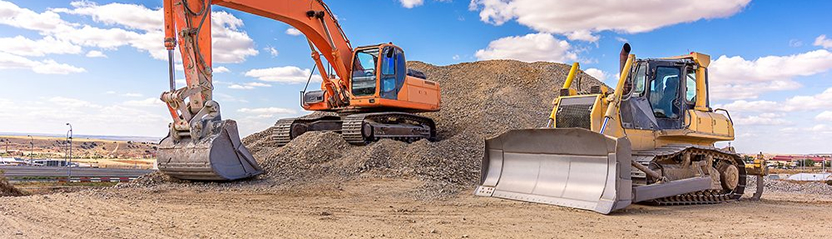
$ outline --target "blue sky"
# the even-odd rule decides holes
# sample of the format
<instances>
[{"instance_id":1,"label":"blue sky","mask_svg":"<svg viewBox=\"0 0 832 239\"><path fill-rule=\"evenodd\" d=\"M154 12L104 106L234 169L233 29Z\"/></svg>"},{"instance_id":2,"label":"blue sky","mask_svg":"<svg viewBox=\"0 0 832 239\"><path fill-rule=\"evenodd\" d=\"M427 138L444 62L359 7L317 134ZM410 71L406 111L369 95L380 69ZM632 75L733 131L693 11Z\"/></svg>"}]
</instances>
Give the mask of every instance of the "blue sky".
<instances>
[{"instance_id":1,"label":"blue sky","mask_svg":"<svg viewBox=\"0 0 832 239\"><path fill-rule=\"evenodd\" d=\"M638 57L659 57L685 54L691 50L711 54L712 105L729 109L736 123L737 140L733 144L742 152L815 153L832 152L832 18L832 1L803 1L799 4L782 1L719 0L675 1L647 4L631 1L588 0L576 1L502 0L368 0L361 3L343 1L327 1L354 46L392 42L404 48L408 59L443 65L491 59L515 59L524 61L581 62L583 69L610 84L614 82L618 51L623 41L631 43ZM167 88L167 64L162 45L160 1L0 1L0 120L0 132L64 133L67 121L72 122L78 134L161 136L166 134L169 117L157 96ZM215 99L221 104L224 117L238 120L243 135L263 130L279 118L306 114L299 106L298 95L313 63L304 37L291 34L290 25L222 7L214 7L214 37L234 44L215 44ZM183 78L182 72L177 70L177 79Z\"/></svg>"}]
</instances>

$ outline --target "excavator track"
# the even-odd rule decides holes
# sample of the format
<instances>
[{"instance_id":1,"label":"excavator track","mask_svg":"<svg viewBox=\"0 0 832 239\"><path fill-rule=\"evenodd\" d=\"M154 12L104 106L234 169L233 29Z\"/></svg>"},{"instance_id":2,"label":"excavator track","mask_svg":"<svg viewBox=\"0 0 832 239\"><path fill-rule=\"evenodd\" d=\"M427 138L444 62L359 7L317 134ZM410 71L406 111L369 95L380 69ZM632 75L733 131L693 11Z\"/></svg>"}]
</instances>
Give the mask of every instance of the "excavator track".
<instances>
[{"instance_id":1,"label":"excavator track","mask_svg":"<svg viewBox=\"0 0 832 239\"><path fill-rule=\"evenodd\" d=\"M736 186L732 189L711 189L683 194L652 200L649 202L658 205L686 205L713 204L740 199L743 195L746 184L746 174L744 163L737 154L711 147L691 145L670 145L646 151L637 151L632 154L637 162L643 165L656 167L661 162L665 162L681 158L682 154L690 153L691 158L706 159L714 159L708 166L713 167L707 174L720 173L713 165L721 165L732 164L737 170L738 176ZM634 172L632 176L634 180L640 180L648 181L645 175L640 172ZM718 185L722 184L720 175L712 176L710 176L714 180L711 184Z\"/></svg>"},{"instance_id":2,"label":"excavator track","mask_svg":"<svg viewBox=\"0 0 832 239\"><path fill-rule=\"evenodd\" d=\"M276 122L275 126L272 127L272 139L276 142L278 146L283 146L287 144L292 140L290 135L291 131L291 124L297 119L291 118L288 119L281 119Z\"/></svg>"},{"instance_id":3,"label":"excavator track","mask_svg":"<svg viewBox=\"0 0 832 239\"><path fill-rule=\"evenodd\" d=\"M274 140L278 146L283 146L287 144L296 137L308 131L331 131L340 132L341 122L340 117L336 116L319 115L317 116L308 115L302 117L281 119L276 122L275 126L272 127L272 140Z\"/></svg>"},{"instance_id":4,"label":"excavator track","mask_svg":"<svg viewBox=\"0 0 832 239\"><path fill-rule=\"evenodd\" d=\"M378 113L366 113L354 114L344 117L341 132L345 140L351 144L362 145L385 138L407 142L413 142L422 139L434 140L436 136L435 122L432 119L414 114L397 112L382 112Z\"/></svg>"}]
</instances>

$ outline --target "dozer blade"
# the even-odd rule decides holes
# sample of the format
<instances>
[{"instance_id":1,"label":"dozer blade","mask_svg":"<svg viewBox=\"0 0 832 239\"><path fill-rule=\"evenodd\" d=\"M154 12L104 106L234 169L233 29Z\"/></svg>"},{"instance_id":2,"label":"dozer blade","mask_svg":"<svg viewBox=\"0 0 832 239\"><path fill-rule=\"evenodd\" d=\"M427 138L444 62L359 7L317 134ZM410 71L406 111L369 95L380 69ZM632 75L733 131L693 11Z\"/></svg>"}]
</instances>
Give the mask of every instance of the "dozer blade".
<instances>
[{"instance_id":1,"label":"dozer blade","mask_svg":"<svg viewBox=\"0 0 832 239\"><path fill-rule=\"evenodd\" d=\"M631 164L631 150L629 140L622 138L618 139L580 128L560 129L544 128L534 129L512 130L494 138L487 139L481 174L481 186L477 187L476 195L497 197L532 202L551 204L568 207L590 210L605 214L628 206L632 200L632 182L630 176Z\"/></svg>"},{"instance_id":2,"label":"dozer blade","mask_svg":"<svg viewBox=\"0 0 832 239\"><path fill-rule=\"evenodd\" d=\"M262 173L262 169L257 163L252 155L242 143L239 137L236 122L232 120L224 120L218 133L204 137L202 140L194 141L190 138L183 138L177 142L170 136L166 138L160 143L157 160L159 170L168 175L175 178L189 180L209 180L213 181L224 180L233 180L251 177Z\"/></svg>"}]
</instances>

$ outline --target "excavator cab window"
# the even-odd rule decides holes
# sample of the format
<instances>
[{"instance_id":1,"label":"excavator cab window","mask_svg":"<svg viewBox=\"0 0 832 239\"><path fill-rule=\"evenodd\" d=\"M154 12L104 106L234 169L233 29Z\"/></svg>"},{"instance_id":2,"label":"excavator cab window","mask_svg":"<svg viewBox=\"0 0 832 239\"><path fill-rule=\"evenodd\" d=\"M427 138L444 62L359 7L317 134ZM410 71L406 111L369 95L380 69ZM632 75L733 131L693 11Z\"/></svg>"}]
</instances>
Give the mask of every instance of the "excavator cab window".
<instances>
[{"instance_id":1,"label":"excavator cab window","mask_svg":"<svg viewBox=\"0 0 832 239\"><path fill-rule=\"evenodd\" d=\"M679 68L675 67L669 67L657 66L654 80L651 82L649 99L653 110L654 116L658 118L678 118L680 111L677 98L679 90L679 84L681 72Z\"/></svg>"},{"instance_id":2,"label":"excavator cab window","mask_svg":"<svg viewBox=\"0 0 832 239\"><path fill-rule=\"evenodd\" d=\"M395 99L395 67L396 63L395 56L395 52L392 47L385 47L382 54L381 71L381 78L380 82L381 86L381 91L380 93L382 98Z\"/></svg>"},{"instance_id":3,"label":"excavator cab window","mask_svg":"<svg viewBox=\"0 0 832 239\"><path fill-rule=\"evenodd\" d=\"M352 77L352 94L356 96L364 96L373 95L376 90L376 71L375 69L378 61L379 51L376 47L371 49L367 49L356 52L353 66Z\"/></svg>"},{"instance_id":4,"label":"excavator cab window","mask_svg":"<svg viewBox=\"0 0 832 239\"><path fill-rule=\"evenodd\" d=\"M388 46L384 48L382 55L381 78L380 82L381 86L381 90L380 94L382 98L391 99L397 99L399 90L400 90L403 84L406 70L403 52L397 48Z\"/></svg>"}]
</instances>

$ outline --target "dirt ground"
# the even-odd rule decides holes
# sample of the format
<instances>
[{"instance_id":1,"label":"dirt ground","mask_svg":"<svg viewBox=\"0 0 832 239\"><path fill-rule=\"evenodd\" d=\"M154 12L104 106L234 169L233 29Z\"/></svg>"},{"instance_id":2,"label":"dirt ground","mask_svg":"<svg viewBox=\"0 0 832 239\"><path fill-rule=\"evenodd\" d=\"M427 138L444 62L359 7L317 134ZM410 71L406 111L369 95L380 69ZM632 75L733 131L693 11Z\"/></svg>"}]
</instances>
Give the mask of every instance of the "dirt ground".
<instances>
[{"instance_id":1,"label":"dirt ground","mask_svg":"<svg viewBox=\"0 0 832 239\"><path fill-rule=\"evenodd\" d=\"M326 184L320 187L309 185L299 188L266 188L255 185L230 187L160 186L145 188L113 188L71 193L0 198L0 237L5 238L580 238L822 238L827 237L832 226L832 197L792 193L766 193L762 201L743 201L703 206L655 206L635 205L610 215L546 205L472 196L466 193L447 198L419 199L422 182L414 180L363 178L333 186Z\"/></svg>"}]
</instances>

